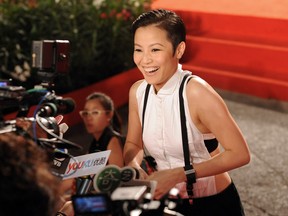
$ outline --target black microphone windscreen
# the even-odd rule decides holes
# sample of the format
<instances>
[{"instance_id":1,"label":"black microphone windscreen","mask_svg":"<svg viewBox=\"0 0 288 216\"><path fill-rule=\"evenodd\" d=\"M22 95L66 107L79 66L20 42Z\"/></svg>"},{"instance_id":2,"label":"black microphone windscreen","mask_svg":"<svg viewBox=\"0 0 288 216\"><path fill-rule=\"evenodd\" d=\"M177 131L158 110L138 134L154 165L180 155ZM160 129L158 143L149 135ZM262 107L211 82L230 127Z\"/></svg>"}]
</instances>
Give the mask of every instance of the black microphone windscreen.
<instances>
[{"instance_id":1,"label":"black microphone windscreen","mask_svg":"<svg viewBox=\"0 0 288 216\"><path fill-rule=\"evenodd\" d=\"M46 103L40 108L39 113L41 117L43 117L56 116L58 112L58 108L57 108L56 104L50 103Z\"/></svg>"},{"instance_id":2,"label":"black microphone windscreen","mask_svg":"<svg viewBox=\"0 0 288 216\"><path fill-rule=\"evenodd\" d=\"M128 166L126 166L121 169L121 181L124 182L128 182L135 179L139 179L140 175L139 171L136 168Z\"/></svg>"},{"instance_id":3,"label":"black microphone windscreen","mask_svg":"<svg viewBox=\"0 0 288 216\"><path fill-rule=\"evenodd\" d=\"M51 116L55 116L61 114L67 114L75 110L75 102L74 100L70 98L65 98L67 99L57 99L57 100L46 103L43 104L39 111L39 115L43 117Z\"/></svg>"},{"instance_id":4,"label":"black microphone windscreen","mask_svg":"<svg viewBox=\"0 0 288 216\"><path fill-rule=\"evenodd\" d=\"M56 113L61 114L67 114L74 111L75 107L75 101L71 98L64 98L66 99L57 100L57 104L58 112Z\"/></svg>"}]
</instances>

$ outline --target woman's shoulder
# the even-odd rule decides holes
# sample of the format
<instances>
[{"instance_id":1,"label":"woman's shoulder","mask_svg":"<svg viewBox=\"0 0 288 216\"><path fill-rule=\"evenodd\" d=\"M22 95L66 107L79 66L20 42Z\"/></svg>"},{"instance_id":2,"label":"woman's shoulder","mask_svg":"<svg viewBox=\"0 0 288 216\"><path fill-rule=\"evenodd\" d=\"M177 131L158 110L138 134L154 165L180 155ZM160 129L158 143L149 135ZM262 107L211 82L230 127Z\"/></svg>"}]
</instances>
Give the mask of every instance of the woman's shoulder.
<instances>
[{"instance_id":1,"label":"woman's shoulder","mask_svg":"<svg viewBox=\"0 0 288 216\"><path fill-rule=\"evenodd\" d=\"M223 100L221 97L213 87L206 81L200 77L198 76L193 75L192 77L187 84L186 90L186 94L189 101L193 101L193 104L198 104L197 108L198 107L206 106L210 107L214 107L210 104L214 104L215 107L219 102L223 105Z\"/></svg>"},{"instance_id":2,"label":"woman's shoulder","mask_svg":"<svg viewBox=\"0 0 288 216\"><path fill-rule=\"evenodd\" d=\"M142 94L145 90L148 83L147 83L145 79L141 79L143 80L139 80L134 83L131 87L130 89L130 93L129 93L131 97L133 95L137 97Z\"/></svg>"},{"instance_id":3,"label":"woman's shoulder","mask_svg":"<svg viewBox=\"0 0 288 216\"><path fill-rule=\"evenodd\" d=\"M142 80L139 80L133 83L133 84L130 89L136 91L137 91L137 89L141 86L146 86L147 84L146 80L144 79L140 79Z\"/></svg>"},{"instance_id":4,"label":"woman's shoulder","mask_svg":"<svg viewBox=\"0 0 288 216\"><path fill-rule=\"evenodd\" d=\"M210 92L210 93L215 91L211 85L206 81L200 77L196 75L190 75L191 78L187 84L187 88L188 92L195 93L193 94L198 95L199 93Z\"/></svg>"}]
</instances>

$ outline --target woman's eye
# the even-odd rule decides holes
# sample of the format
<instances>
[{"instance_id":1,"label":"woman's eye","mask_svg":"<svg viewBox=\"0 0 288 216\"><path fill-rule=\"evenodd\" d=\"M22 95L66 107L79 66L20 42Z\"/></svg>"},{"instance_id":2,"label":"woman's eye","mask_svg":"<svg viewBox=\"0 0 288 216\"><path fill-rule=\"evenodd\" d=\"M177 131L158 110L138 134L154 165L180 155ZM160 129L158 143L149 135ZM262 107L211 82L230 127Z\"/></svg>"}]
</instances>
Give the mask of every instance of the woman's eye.
<instances>
[{"instance_id":1,"label":"woman's eye","mask_svg":"<svg viewBox=\"0 0 288 216\"><path fill-rule=\"evenodd\" d=\"M141 49L134 49L134 52L141 52Z\"/></svg>"},{"instance_id":2,"label":"woman's eye","mask_svg":"<svg viewBox=\"0 0 288 216\"><path fill-rule=\"evenodd\" d=\"M97 110L93 111L90 113L93 115L99 115L101 113Z\"/></svg>"},{"instance_id":3,"label":"woman's eye","mask_svg":"<svg viewBox=\"0 0 288 216\"><path fill-rule=\"evenodd\" d=\"M157 48L151 50L153 51L151 52L156 52L161 50L159 49L155 49Z\"/></svg>"},{"instance_id":4,"label":"woman's eye","mask_svg":"<svg viewBox=\"0 0 288 216\"><path fill-rule=\"evenodd\" d=\"M88 116L88 112L82 112L82 116L87 117Z\"/></svg>"}]
</instances>

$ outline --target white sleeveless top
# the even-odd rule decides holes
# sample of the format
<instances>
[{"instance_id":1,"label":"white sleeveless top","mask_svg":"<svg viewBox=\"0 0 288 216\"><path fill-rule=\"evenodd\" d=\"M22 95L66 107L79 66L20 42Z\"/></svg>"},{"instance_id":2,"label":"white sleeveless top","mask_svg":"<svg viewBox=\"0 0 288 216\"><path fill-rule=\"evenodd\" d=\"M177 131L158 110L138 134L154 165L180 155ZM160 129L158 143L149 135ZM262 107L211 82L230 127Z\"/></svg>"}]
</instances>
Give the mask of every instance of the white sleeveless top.
<instances>
[{"instance_id":1,"label":"white sleeveless top","mask_svg":"<svg viewBox=\"0 0 288 216\"><path fill-rule=\"evenodd\" d=\"M184 161L182 141L179 100L179 88L184 75L191 72L182 70L181 66L179 63L177 71L159 91L156 95L153 86L151 86L147 102L144 120L143 138L143 142L150 155L155 158L159 170L168 169L185 166ZM186 84L185 82L183 94L185 110L187 131L191 161L193 163L199 163L210 158L210 155L204 143L204 139L210 139L214 138L214 134L203 134L199 131L191 120L186 95ZM196 182L193 186L193 191L194 197L203 197L216 194L215 178L213 177L198 178ZM141 123L142 125L142 116L144 99L147 82L144 80L137 89L136 95L138 103L139 114ZM182 198L187 198L186 186L186 182L175 185L175 187L179 189Z\"/></svg>"}]
</instances>

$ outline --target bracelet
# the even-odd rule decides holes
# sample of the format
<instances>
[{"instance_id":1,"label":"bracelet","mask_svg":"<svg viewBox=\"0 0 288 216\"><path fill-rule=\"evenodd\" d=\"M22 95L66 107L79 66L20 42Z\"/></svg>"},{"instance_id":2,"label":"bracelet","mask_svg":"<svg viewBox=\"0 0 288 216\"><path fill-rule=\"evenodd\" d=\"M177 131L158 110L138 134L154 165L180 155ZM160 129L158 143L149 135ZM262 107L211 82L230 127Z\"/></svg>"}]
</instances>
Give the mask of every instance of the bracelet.
<instances>
[{"instance_id":1,"label":"bracelet","mask_svg":"<svg viewBox=\"0 0 288 216\"><path fill-rule=\"evenodd\" d=\"M192 164L188 165L187 164L184 168L184 171L187 179L187 183L190 184L196 183L196 176L194 168Z\"/></svg>"},{"instance_id":2,"label":"bracelet","mask_svg":"<svg viewBox=\"0 0 288 216\"><path fill-rule=\"evenodd\" d=\"M57 212L56 215L57 216L65 216L67 215L61 212Z\"/></svg>"}]
</instances>

